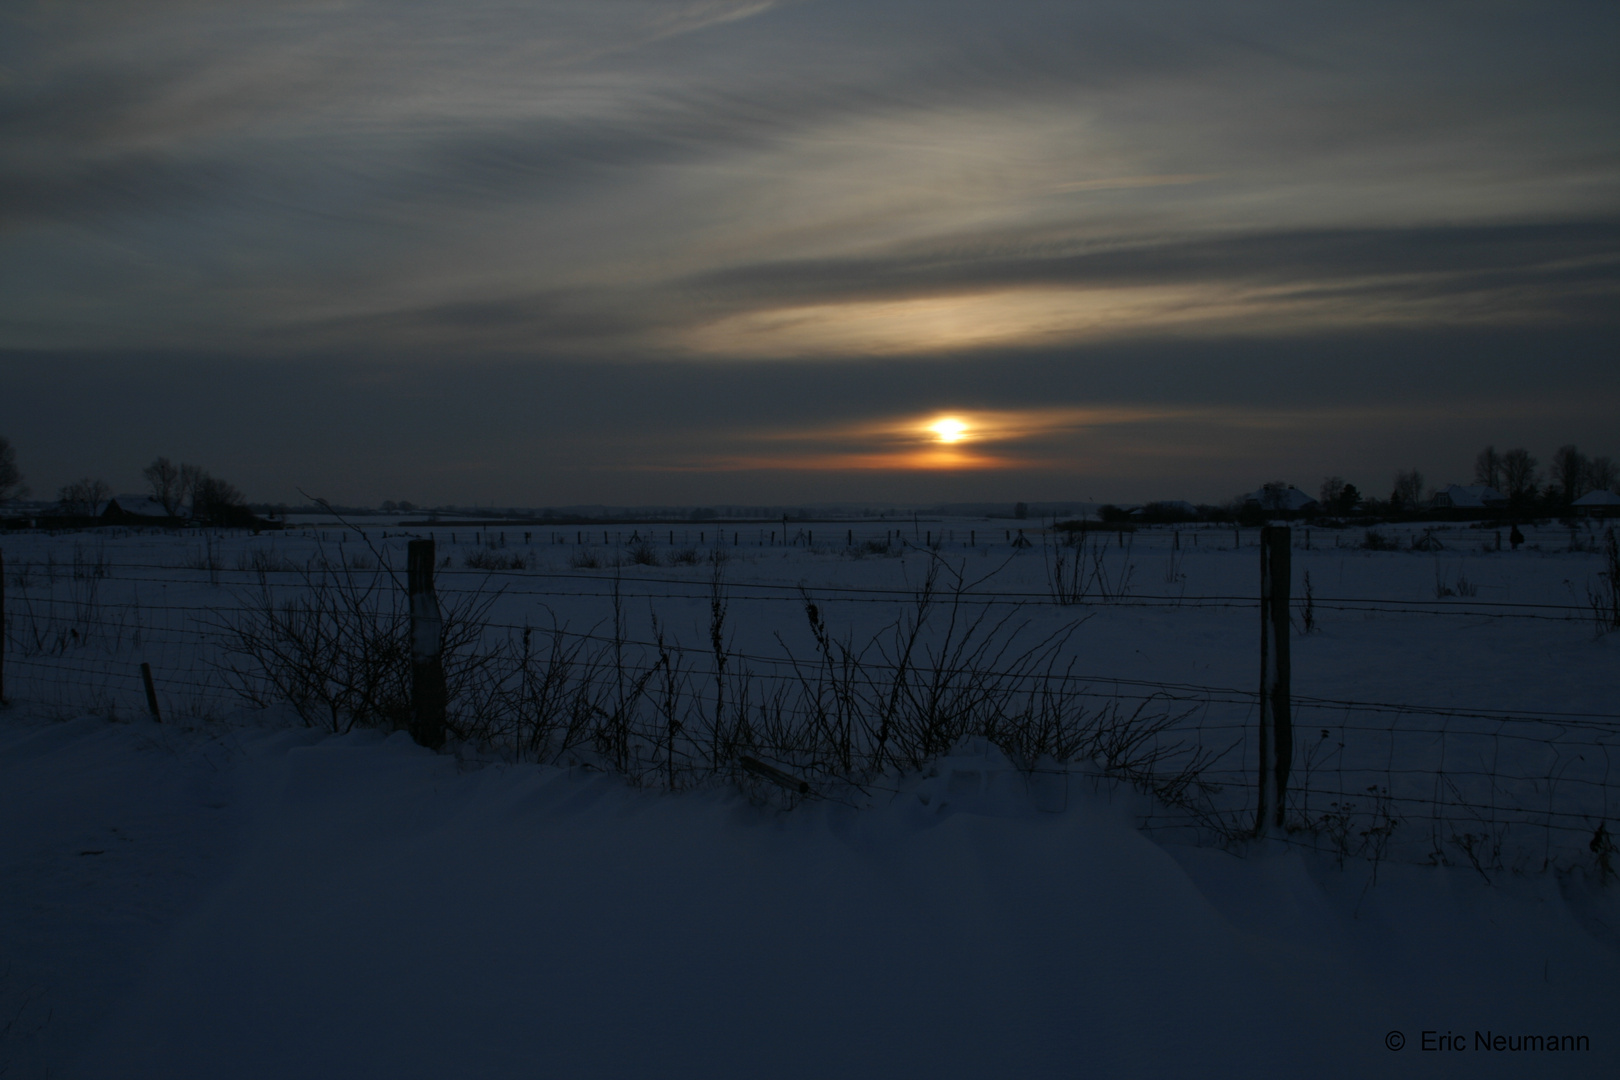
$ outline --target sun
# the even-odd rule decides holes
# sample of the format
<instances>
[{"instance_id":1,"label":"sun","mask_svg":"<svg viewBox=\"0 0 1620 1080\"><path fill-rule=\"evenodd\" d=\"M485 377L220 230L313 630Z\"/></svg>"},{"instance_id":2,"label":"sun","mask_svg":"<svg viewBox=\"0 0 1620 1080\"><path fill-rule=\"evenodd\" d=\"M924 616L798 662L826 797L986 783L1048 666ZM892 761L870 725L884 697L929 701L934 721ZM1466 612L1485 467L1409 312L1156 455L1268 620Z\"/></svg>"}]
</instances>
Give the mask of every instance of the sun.
<instances>
[{"instance_id":1,"label":"sun","mask_svg":"<svg viewBox=\"0 0 1620 1080\"><path fill-rule=\"evenodd\" d=\"M937 437L939 441L947 444L959 442L966 436L968 425L956 418L948 417L939 420L928 427Z\"/></svg>"}]
</instances>

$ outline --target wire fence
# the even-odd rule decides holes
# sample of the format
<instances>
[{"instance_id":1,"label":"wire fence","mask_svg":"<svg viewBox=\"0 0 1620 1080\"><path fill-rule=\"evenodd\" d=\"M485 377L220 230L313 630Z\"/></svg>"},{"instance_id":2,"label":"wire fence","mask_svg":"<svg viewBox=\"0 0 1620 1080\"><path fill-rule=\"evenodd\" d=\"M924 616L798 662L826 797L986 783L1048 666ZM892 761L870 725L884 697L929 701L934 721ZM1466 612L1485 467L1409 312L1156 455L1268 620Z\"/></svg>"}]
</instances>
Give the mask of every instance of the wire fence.
<instances>
[{"instance_id":1,"label":"wire fence","mask_svg":"<svg viewBox=\"0 0 1620 1080\"><path fill-rule=\"evenodd\" d=\"M1139 789L1141 825L1170 840L1233 842L1254 830L1259 695L1254 688L1121 677L1087 669L1073 631L1092 612L1109 606L1230 609L1245 634L1259 599L1237 595L1146 595L1094 580L1079 596L1057 588L999 591L934 559L927 579L907 587L730 579L721 544L671 568L624 556L617 568L466 567L480 552L501 551L499 534L481 535L436 572L443 601L452 731L466 743L509 759L565 762L613 770L642 785L675 788L734 782L772 799L830 798L861 805L896 793L965 746L977 747L1045 809L1060 809L1086 783ZM146 710L141 664L148 664L167 717L216 718L243 704L289 703L306 722L340 730L356 724L404 725L410 710L409 618L394 559L400 536L340 545L311 536L304 560L264 542L231 563L210 538L179 560L149 550L118 561L86 545L5 564L5 694L63 711L134 715ZM1620 713L1452 707L1295 695L1285 839L1338 857L1466 865L1486 875L1588 864L1607 874L1617 853L1610 824L1620 807ZM1593 619L1594 605L1492 601L1456 596L1437 602L1313 597L1320 610L1516 619ZM830 629L828 608L866 604L868 631ZM696 645L671 631L670 609L707 616ZM1098 558L1080 539L1070 557ZM636 534L615 555L634 555Z\"/></svg>"}]
</instances>

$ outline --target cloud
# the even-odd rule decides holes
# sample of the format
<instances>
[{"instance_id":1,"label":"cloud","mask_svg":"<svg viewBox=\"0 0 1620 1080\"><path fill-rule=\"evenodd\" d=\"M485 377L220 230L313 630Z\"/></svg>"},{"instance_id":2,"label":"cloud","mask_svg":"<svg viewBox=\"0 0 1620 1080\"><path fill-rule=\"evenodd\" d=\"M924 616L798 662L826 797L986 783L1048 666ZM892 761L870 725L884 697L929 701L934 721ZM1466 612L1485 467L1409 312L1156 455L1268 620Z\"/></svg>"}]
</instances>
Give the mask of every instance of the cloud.
<instances>
[{"instance_id":1,"label":"cloud","mask_svg":"<svg viewBox=\"0 0 1620 1080\"><path fill-rule=\"evenodd\" d=\"M485 472L522 484L522 455L595 479L692 464L675 482L700 484L703 469L812 463L795 476L861 470L873 484L902 447L849 435L852 426L956 408L980 412L1131 406L1156 416L1204 406L1242 423L1191 416L1050 431L969 448L987 467L929 473L1059 475L1073 461L1126 474L1148 460L1192 474L1240 446L1298 447L1266 423L1267 409L1379 401L1394 425L1465 392L1499 419L1553 403L1609 400L1620 253L1620 94L1610 54L1620 10L1606 4L1355 5L935 0L409 2L273 0L247 5L97 2L8 4L0 29L0 365L95 356L164 371L194 363L195 411L211 414L283 377L318 382L357 459L384 435L359 421L378 401L447 403L445 455L468 485ZM54 439L67 461L106 418L82 408ZM507 417L503 444L482 446L482 411ZM763 432L837 430L846 438L785 443ZM519 405L543 416L544 437L528 432ZM37 392L72 399L68 383L42 381ZM326 370L367 373L361 382L320 380Z\"/></svg>"},{"instance_id":2,"label":"cloud","mask_svg":"<svg viewBox=\"0 0 1620 1080\"><path fill-rule=\"evenodd\" d=\"M1131 338L1292 336L1382 325L1411 327L1585 322L1612 325L1620 293L1620 222L1588 221L1556 224L1308 231L1190 238L1085 250L1027 250L1014 238L977 234L944 239L931 251L841 259L779 260L635 287L559 290L501 299L382 311L310 326L311 339L388 340L432 350L462 346L512 354L725 359L928 357L1014 348L1031 349Z\"/></svg>"},{"instance_id":3,"label":"cloud","mask_svg":"<svg viewBox=\"0 0 1620 1080\"><path fill-rule=\"evenodd\" d=\"M1003 353L925 365L902 359L864 363L602 363L524 360L360 361L340 356L222 362L207 355L1 353L0 432L12 440L37 491L86 475L103 475L121 491L140 488L139 468L157 454L203 463L257 499L297 501L297 487L349 503L406 498L416 502L528 505L899 500L1226 498L1279 475L1306 487L1330 472L1380 487L1395 469L1417 466L1432 478L1466 479L1480 445L1528 445L1544 460L1563 442L1614 457L1612 417L1620 410L1620 381L1610 332L1508 328L1462 332L1389 329L1324 339L1123 342L1041 353ZM995 468L910 468L892 456L929 447L919 431L944 414L961 415L1006 436L968 444L975 452L1008 463Z\"/></svg>"}]
</instances>

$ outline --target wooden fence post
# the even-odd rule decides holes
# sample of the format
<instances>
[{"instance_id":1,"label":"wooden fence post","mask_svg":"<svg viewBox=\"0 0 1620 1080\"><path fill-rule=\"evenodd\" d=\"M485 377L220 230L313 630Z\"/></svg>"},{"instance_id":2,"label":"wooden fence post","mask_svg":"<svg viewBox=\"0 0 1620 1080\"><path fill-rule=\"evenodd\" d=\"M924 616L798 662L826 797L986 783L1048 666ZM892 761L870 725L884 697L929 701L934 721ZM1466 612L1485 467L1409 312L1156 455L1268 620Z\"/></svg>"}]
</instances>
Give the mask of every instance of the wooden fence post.
<instances>
[{"instance_id":1,"label":"wooden fence post","mask_svg":"<svg viewBox=\"0 0 1620 1080\"><path fill-rule=\"evenodd\" d=\"M412 665L412 737L421 745L436 749L444 743L447 705L447 690L441 652L442 621L434 587L435 547L433 540L411 540L408 545L408 588L411 628Z\"/></svg>"},{"instance_id":2,"label":"wooden fence post","mask_svg":"<svg viewBox=\"0 0 1620 1080\"><path fill-rule=\"evenodd\" d=\"M1290 529L1285 526L1265 526L1261 533L1261 681L1259 701L1259 764L1260 768L1256 833L1263 834L1273 825L1280 828L1284 823L1285 794L1292 749L1290 694L1289 612L1291 584Z\"/></svg>"},{"instance_id":3,"label":"wooden fence post","mask_svg":"<svg viewBox=\"0 0 1620 1080\"><path fill-rule=\"evenodd\" d=\"M140 666L149 712L153 719L158 723L162 722L151 669L149 662L142 662Z\"/></svg>"}]
</instances>

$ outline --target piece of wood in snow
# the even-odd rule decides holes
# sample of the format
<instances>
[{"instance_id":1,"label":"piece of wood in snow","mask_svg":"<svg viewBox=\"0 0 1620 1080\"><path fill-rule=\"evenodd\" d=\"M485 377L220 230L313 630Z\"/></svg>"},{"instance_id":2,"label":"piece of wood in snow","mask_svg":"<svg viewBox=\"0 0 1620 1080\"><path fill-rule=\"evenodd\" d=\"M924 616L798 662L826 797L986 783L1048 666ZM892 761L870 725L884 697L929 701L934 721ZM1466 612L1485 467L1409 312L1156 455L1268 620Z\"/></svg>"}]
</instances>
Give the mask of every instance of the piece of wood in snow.
<instances>
[{"instance_id":1,"label":"piece of wood in snow","mask_svg":"<svg viewBox=\"0 0 1620 1080\"><path fill-rule=\"evenodd\" d=\"M739 757L739 762L744 769L763 777L785 788L797 791L802 794L808 794L811 789L807 781L795 777L779 769L748 756Z\"/></svg>"}]
</instances>

